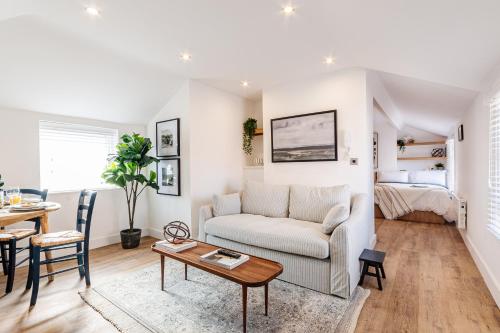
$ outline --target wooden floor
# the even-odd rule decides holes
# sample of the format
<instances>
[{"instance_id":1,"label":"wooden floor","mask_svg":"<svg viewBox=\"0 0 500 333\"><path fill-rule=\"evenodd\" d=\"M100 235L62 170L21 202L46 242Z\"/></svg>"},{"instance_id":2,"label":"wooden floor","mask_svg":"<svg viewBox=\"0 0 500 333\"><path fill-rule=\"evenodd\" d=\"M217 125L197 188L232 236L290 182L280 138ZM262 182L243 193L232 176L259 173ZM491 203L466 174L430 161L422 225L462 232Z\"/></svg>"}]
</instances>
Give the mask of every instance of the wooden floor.
<instances>
[{"instance_id":1,"label":"wooden floor","mask_svg":"<svg viewBox=\"0 0 500 333\"><path fill-rule=\"evenodd\" d=\"M387 278L384 282L384 292L377 291L374 278L366 277L364 286L373 290L361 313L356 332L500 332L500 311L496 306L456 229L450 226L394 221L378 220L376 224L378 241L377 248L387 252L385 267ZM85 289L85 283L80 280L76 271L69 272L56 276L55 281L49 284L45 280L41 283L38 301L34 309L28 312L30 293L23 293L26 276L26 267L18 268L14 292L0 298L0 332L56 332L60 333L93 332L116 332L115 328L81 300L76 290ZM119 245L112 245L91 251L91 276L93 284L116 275L140 269L158 261L158 257L149 248L154 239L144 237L140 248L133 250L122 250ZM0 289L5 287L6 277L0 276Z\"/></svg>"}]
</instances>

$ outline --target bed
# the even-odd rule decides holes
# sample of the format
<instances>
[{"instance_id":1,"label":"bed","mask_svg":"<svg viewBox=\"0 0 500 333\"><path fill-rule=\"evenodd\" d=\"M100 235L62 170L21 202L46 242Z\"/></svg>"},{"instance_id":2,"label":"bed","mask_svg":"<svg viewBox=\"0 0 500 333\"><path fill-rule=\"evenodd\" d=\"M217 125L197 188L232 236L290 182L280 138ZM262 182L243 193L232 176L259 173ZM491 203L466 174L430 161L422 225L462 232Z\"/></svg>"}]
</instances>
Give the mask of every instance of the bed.
<instances>
[{"instance_id":1,"label":"bed","mask_svg":"<svg viewBox=\"0 0 500 333\"><path fill-rule=\"evenodd\" d=\"M430 170L432 171L424 171L408 172L404 171L382 172L377 173L377 182L375 186L375 218L395 219L407 221L434 223L443 223L456 221L458 204L457 198L450 192L446 186L446 173L442 171Z\"/></svg>"}]
</instances>

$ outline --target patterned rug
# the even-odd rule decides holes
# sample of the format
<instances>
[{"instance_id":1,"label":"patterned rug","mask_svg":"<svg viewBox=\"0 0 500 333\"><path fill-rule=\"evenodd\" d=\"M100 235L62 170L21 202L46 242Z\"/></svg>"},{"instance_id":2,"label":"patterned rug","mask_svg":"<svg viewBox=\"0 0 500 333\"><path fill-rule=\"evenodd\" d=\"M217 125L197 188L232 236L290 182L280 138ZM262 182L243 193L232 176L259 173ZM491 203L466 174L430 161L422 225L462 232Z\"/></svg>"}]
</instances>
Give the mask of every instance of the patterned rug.
<instances>
[{"instance_id":1,"label":"patterned rug","mask_svg":"<svg viewBox=\"0 0 500 333\"><path fill-rule=\"evenodd\" d=\"M188 267L188 281L184 280L184 265L176 261L167 259L165 263L165 292L160 289L160 265L154 265L116 279L111 279L97 286L80 292L81 297L121 332L152 332L156 333L179 332L242 332L241 286L192 267ZM273 280L269 285L269 316L264 316L264 288L248 288L248 307L247 328L248 332L353 332L361 309L370 292L362 288L358 287L349 301L278 280Z\"/></svg>"}]
</instances>

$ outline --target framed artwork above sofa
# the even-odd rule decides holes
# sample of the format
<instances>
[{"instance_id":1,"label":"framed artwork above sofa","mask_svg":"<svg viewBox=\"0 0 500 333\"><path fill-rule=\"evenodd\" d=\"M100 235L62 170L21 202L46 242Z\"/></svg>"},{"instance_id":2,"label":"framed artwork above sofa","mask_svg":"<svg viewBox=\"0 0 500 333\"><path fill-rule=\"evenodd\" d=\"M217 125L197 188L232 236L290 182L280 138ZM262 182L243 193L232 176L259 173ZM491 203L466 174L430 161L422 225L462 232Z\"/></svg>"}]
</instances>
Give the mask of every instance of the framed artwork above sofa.
<instances>
[{"instance_id":1,"label":"framed artwork above sofa","mask_svg":"<svg viewBox=\"0 0 500 333\"><path fill-rule=\"evenodd\" d=\"M272 163L289 162L331 161L338 161L337 132L337 123L336 110L330 110L321 112L311 113L279 118L271 119L271 136L272 158Z\"/></svg>"}]
</instances>

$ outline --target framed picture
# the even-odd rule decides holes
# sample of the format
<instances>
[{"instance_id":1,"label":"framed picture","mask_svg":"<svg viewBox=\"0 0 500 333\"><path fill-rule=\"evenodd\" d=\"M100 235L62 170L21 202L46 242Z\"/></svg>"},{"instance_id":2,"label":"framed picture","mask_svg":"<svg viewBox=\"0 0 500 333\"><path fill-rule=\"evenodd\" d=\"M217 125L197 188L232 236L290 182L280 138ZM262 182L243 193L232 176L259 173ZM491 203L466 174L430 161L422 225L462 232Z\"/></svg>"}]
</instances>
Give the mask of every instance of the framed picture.
<instances>
[{"instance_id":1,"label":"framed picture","mask_svg":"<svg viewBox=\"0 0 500 333\"><path fill-rule=\"evenodd\" d=\"M305 114L281 118L271 119L271 137L272 159L272 163L287 162L333 161L337 161L337 125L336 110Z\"/></svg>"},{"instance_id":2,"label":"framed picture","mask_svg":"<svg viewBox=\"0 0 500 333\"><path fill-rule=\"evenodd\" d=\"M165 195L180 196L181 194L181 184L180 163L180 159L176 158L172 159L161 159L157 164L157 182L159 186L157 193Z\"/></svg>"},{"instance_id":3,"label":"framed picture","mask_svg":"<svg viewBox=\"0 0 500 333\"><path fill-rule=\"evenodd\" d=\"M373 132L373 161L374 169L378 169L378 132Z\"/></svg>"},{"instance_id":4,"label":"framed picture","mask_svg":"<svg viewBox=\"0 0 500 333\"><path fill-rule=\"evenodd\" d=\"M156 124L156 151L157 157L169 157L180 156L180 121L179 117L174 119L158 122Z\"/></svg>"},{"instance_id":5,"label":"framed picture","mask_svg":"<svg viewBox=\"0 0 500 333\"><path fill-rule=\"evenodd\" d=\"M464 139L464 135L463 124L461 124L458 128L458 141L463 141Z\"/></svg>"}]
</instances>

